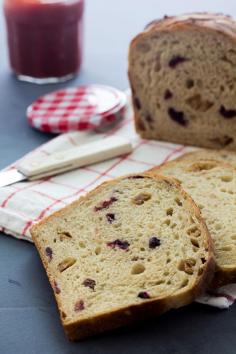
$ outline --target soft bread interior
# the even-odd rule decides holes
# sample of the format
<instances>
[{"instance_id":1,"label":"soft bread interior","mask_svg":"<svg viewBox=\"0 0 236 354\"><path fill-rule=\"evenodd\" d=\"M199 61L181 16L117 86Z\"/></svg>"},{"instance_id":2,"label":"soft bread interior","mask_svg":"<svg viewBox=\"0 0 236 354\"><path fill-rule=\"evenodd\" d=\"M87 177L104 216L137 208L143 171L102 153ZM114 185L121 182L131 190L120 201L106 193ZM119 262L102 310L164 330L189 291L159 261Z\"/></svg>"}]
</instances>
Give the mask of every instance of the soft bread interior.
<instances>
[{"instance_id":1,"label":"soft bread interior","mask_svg":"<svg viewBox=\"0 0 236 354\"><path fill-rule=\"evenodd\" d=\"M232 37L211 28L179 25L170 29L165 29L164 24L161 28L153 26L153 28L134 39L130 47L129 64L129 75L133 92L133 102L135 111L137 131L144 137L164 140L214 148L221 148L236 149L236 106L235 102L236 92L236 44ZM218 20L212 18L212 22Z\"/></svg>"},{"instance_id":2,"label":"soft bread interior","mask_svg":"<svg viewBox=\"0 0 236 354\"><path fill-rule=\"evenodd\" d=\"M199 207L206 223L214 243L215 256L218 268L227 275L227 272L233 271L235 280L236 280L236 190L236 170L231 166L222 162L211 160L204 160L196 161L193 154L190 160L185 159L171 162L164 165L152 171L174 177L180 182L182 186L193 198Z\"/></svg>"},{"instance_id":3,"label":"soft bread interior","mask_svg":"<svg viewBox=\"0 0 236 354\"><path fill-rule=\"evenodd\" d=\"M173 183L160 177L159 179L140 176L131 176L105 184L91 192L84 198L61 211L33 228L32 233L47 271L58 301L63 322L70 323L131 306L142 304L146 301L164 298L193 291L203 274L211 253L208 235L204 224L201 220L198 211L191 200Z\"/></svg>"}]
</instances>

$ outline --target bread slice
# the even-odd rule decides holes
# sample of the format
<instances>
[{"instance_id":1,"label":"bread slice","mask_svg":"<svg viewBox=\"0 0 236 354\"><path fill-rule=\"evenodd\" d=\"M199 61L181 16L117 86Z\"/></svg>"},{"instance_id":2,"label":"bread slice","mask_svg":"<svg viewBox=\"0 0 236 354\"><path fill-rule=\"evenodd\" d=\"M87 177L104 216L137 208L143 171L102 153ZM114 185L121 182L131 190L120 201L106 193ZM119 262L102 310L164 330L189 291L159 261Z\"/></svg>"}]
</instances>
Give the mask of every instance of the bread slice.
<instances>
[{"instance_id":1,"label":"bread slice","mask_svg":"<svg viewBox=\"0 0 236 354\"><path fill-rule=\"evenodd\" d=\"M193 154L193 160L184 160L172 161L161 166L151 170L151 173L155 173L175 177L181 184L185 191L189 193L201 210L202 215L206 222L207 227L213 240L216 260L216 272L214 284L218 285L222 285L232 281L236 281L236 169L230 165L222 162L211 160L206 160L196 161Z\"/></svg>"},{"instance_id":2,"label":"bread slice","mask_svg":"<svg viewBox=\"0 0 236 354\"><path fill-rule=\"evenodd\" d=\"M133 98L136 130L143 138L164 140L183 144L200 146L218 149L226 147L230 150L236 150L236 104L235 100L236 94L236 22L230 17L219 14L201 13L172 17L166 17L161 20L153 21L144 31L134 38L130 45L129 56L129 75Z\"/></svg>"},{"instance_id":3,"label":"bread slice","mask_svg":"<svg viewBox=\"0 0 236 354\"><path fill-rule=\"evenodd\" d=\"M179 157L178 160L193 161L208 159L214 159L212 160L222 161L230 164L234 167L236 168L236 153L232 151L220 150L200 149L198 150L193 152L187 153Z\"/></svg>"},{"instance_id":4,"label":"bread slice","mask_svg":"<svg viewBox=\"0 0 236 354\"><path fill-rule=\"evenodd\" d=\"M160 314L171 308L177 308L191 302L207 285L214 273L213 251L208 231L195 204L176 182L164 177L155 177L136 174L106 182L74 203L49 217L33 227L31 233L46 270L58 304L63 325L69 338L75 340L152 316Z\"/></svg>"}]
</instances>

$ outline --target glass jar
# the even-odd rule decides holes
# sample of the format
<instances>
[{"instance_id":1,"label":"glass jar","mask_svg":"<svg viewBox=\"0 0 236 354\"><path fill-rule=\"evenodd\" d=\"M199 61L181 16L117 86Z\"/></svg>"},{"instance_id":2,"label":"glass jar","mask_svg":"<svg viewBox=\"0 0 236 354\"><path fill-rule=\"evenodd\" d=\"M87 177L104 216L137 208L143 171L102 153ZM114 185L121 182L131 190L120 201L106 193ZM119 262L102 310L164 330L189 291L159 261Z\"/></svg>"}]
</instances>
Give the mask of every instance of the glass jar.
<instances>
[{"instance_id":1,"label":"glass jar","mask_svg":"<svg viewBox=\"0 0 236 354\"><path fill-rule=\"evenodd\" d=\"M82 55L83 15L84 0L4 0L4 10L7 28L7 32L10 64L13 71L20 80L37 83L53 83L65 81L71 78L77 74L80 68Z\"/></svg>"}]
</instances>

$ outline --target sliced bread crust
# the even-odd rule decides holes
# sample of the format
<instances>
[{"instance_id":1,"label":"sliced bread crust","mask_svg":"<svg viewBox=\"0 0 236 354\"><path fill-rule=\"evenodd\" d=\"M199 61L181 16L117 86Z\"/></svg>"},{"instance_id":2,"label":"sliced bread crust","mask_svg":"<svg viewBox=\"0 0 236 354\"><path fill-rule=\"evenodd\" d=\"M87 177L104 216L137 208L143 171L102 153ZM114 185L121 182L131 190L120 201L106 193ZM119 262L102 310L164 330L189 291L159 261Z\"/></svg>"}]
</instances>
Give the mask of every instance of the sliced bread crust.
<instances>
[{"instance_id":1,"label":"sliced bread crust","mask_svg":"<svg viewBox=\"0 0 236 354\"><path fill-rule=\"evenodd\" d=\"M235 168L236 168L236 153L232 151L222 150L201 149L200 149L193 152L187 153L181 156L177 159L174 161L178 160L185 161L195 161L200 160L211 159L224 162L230 164Z\"/></svg>"},{"instance_id":2,"label":"sliced bread crust","mask_svg":"<svg viewBox=\"0 0 236 354\"><path fill-rule=\"evenodd\" d=\"M236 169L231 165L220 161L210 160L196 160L194 153L189 155L187 159L180 159L174 160L150 170L150 174L161 174L175 178L181 185L185 191L189 193L201 210L201 214L205 221L213 241L216 260L216 271L212 286L218 286L236 281L236 221L235 217L236 213L236 205L235 201L236 191Z\"/></svg>"},{"instance_id":3,"label":"sliced bread crust","mask_svg":"<svg viewBox=\"0 0 236 354\"><path fill-rule=\"evenodd\" d=\"M175 181L167 177L138 174L123 177L104 183L77 201L50 216L32 227L31 234L39 253L53 289L60 312L62 323L69 338L75 340L154 316L161 314L169 309L183 306L191 302L207 287L213 276L214 264L212 242L205 224L196 205ZM174 252L175 247L179 248L179 252Z\"/></svg>"}]
</instances>

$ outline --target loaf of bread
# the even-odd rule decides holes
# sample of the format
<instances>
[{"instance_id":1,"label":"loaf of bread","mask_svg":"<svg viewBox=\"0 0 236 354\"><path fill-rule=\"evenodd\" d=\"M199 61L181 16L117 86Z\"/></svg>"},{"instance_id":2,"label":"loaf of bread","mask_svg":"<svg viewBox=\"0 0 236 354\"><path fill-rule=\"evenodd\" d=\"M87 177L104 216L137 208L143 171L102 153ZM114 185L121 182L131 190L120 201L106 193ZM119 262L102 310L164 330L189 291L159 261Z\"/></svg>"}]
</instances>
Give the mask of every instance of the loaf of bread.
<instances>
[{"instance_id":1,"label":"loaf of bread","mask_svg":"<svg viewBox=\"0 0 236 354\"><path fill-rule=\"evenodd\" d=\"M214 285L222 285L231 282L236 281L236 169L232 166L223 162L211 160L202 160L196 161L194 155L192 160L175 160L158 167L151 170L151 173L155 173L175 177L181 184L185 191L189 193L201 210L202 215L206 222L208 229L213 240L216 260L216 271Z\"/></svg>"},{"instance_id":2,"label":"loaf of bread","mask_svg":"<svg viewBox=\"0 0 236 354\"><path fill-rule=\"evenodd\" d=\"M199 210L191 199L176 182L165 177L154 177L142 174L136 174L113 180L105 183L67 207L49 217L33 227L31 233L46 270L58 304L63 325L67 334L72 341L152 316L160 314L171 308L177 308L191 302L208 284L214 274L214 266L212 246L208 231Z\"/></svg>"},{"instance_id":3,"label":"loaf of bread","mask_svg":"<svg viewBox=\"0 0 236 354\"><path fill-rule=\"evenodd\" d=\"M131 42L129 53L129 76L132 93L136 130L143 138L164 140L184 144L215 148L226 148L230 150L236 150L236 23L231 17L218 14L200 13L173 17L166 17L161 20L154 21Z\"/></svg>"},{"instance_id":4,"label":"loaf of bread","mask_svg":"<svg viewBox=\"0 0 236 354\"><path fill-rule=\"evenodd\" d=\"M178 160L193 161L208 159L214 159L212 160L222 161L230 164L234 167L236 168L236 153L232 151L222 150L201 149L200 149L197 150L193 152L187 153L178 158Z\"/></svg>"}]
</instances>

